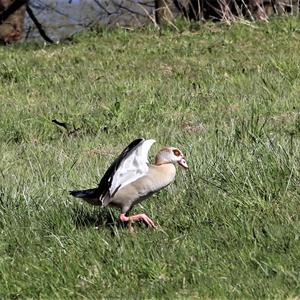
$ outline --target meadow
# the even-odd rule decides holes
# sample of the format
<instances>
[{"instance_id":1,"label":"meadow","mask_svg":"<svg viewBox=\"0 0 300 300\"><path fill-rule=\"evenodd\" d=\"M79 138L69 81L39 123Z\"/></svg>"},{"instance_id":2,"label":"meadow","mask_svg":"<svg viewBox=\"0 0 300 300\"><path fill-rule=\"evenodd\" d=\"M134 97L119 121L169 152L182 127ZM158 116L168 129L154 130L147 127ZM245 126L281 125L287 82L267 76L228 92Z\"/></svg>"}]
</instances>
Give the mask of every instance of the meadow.
<instances>
[{"instance_id":1,"label":"meadow","mask_svg":"<svg viewBox=\"0 0 300 300\"><path fill-rule=\"evenodd\" d=\"M297 299L300 295L300 59L300 20L296 18L278 18L265 22L222 24L179 23L159 31L151 27L136 29L96 29L77 35L57 45L29 44L8 45L0 49L0 299L223 299L246 298ZM119 210L94 207L69 196L68 190L94 187L112 161L129 142L138 137L157 139L150 152L150 160L162 146L173 145L185 152L189 171L178 169L175 183L134 208L133 213L147 213L159 226L159 230L153 230L138 222L134 224L135 233L130 233L118 220ZM52 120L62 122L64 126L56 125Z\"/></svg>"}]
</instances>

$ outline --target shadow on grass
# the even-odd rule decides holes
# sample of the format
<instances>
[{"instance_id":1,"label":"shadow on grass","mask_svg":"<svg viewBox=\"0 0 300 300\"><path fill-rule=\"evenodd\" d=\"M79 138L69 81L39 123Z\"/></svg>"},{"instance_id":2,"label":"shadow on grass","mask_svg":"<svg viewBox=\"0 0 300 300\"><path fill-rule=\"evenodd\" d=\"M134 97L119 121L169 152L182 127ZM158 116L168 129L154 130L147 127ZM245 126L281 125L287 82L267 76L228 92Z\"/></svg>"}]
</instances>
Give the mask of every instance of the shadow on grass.
<instances>
[{"instance_id":1,"label":"shadow on grass","mask_svg":"<svg viewBox=\"0 0 300 300\"><path fill-rule=\"evenodd\" d=\"M109 209L94 209L93 211L85 209L83 206L77 206L72 209L71 215L72 213L72 219L75 225L78 229L86 227L91 227L96 228L100 230L105 228L110 230L112 236L116 236L116 229L123 229L127 230L127 222L123 222L118 219L115 215L113 211ZM143 222L135 222L133 227L144 227Z\"/></svg>"},{"instance_id":2,"label":"shadow on grass","mask_svg":"<svg viewBox=\"0 0 300 300\"><path fill-rule=\"evenodd\" d=\"M85 209L86 208L79 206L77 206L72 209L72 218L77 228L84 227L111 227L113 226L124 227L113 215L111 211L107 210L102 210L101 208L97 209L94 209L93 211Z\"/></svg>"}]
</instances>

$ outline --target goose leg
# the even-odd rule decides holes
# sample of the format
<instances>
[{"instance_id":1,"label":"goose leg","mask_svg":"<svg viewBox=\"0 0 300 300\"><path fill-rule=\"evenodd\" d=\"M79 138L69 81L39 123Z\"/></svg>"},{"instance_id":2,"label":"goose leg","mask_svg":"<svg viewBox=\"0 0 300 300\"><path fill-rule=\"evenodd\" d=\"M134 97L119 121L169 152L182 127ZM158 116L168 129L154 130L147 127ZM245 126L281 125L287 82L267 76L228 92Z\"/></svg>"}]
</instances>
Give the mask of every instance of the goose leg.
<instances>
[{"instance_id":1,"label":"goose leg","mask_svg":"<svg viewBox=\"0 0 300 300\"><path fill-rule=\"evenodd\" d=\"M129 220L128 223L127 227L128 227L129 232L132 233L134 232L134 229L132 225L132 220Z\"/></svg>"},{"instance_id":2,"label":"goose leg","mask_svg":"<svg viewBox=\"0 0 300 300\"><path fill-rule=\"evenodd\" d=\"M129 228L130 232L132 229L131 225L131 221L141 220L145 222L148 226L153 228L157 228L157 227L151 219L145 214L140 214L127 217L125 214L120 214L119 219L124 222L128 221L129 223Z\"/></svg>"}]
</instances>

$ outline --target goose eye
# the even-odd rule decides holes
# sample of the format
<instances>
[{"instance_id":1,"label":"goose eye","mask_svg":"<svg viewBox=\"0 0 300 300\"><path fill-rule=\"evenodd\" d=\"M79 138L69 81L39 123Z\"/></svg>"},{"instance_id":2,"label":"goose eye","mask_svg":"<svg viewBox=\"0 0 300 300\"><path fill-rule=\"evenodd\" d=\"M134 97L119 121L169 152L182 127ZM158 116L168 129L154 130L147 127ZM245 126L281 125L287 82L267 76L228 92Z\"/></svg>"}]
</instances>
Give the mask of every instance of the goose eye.
<instances>
[{"instance_id":1,"label":"goose eye","mask_svg":"<svg viewBox=\"0 0 300 300\"><path fill-rule=\"evenodd\" d=\"M179 150L175 149L176 150L173 150L174 155L176 156L180 156L181 154Z\"/></svg>"}]
</instances>

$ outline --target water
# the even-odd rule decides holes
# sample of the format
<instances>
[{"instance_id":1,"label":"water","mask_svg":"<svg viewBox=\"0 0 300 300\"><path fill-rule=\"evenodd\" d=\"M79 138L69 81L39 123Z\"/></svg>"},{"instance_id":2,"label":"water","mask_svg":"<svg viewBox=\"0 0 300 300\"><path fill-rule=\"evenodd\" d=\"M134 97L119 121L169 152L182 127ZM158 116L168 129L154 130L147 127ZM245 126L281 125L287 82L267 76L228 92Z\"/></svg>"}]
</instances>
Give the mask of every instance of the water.
<instances>
[{"instance_id":1,"label":"water","mask_svg":"<svg viewBox=\"0 0 300 300\"><path fill-rule=\"evenodd\" d=\"M64 39L77 32L83 31L88 27L94 25L112 26L117 25L125 26L142 25L150 21L149 16L153 16L154 6L154 1L148 0L111 0L49 0L31 0L30 6L36 17L41 24L46 33L52 40L56 41ZM30 17L26 14L24 27L25 31L25 39L31 40L42 39Z\"/></svg>"}]
</instances>

